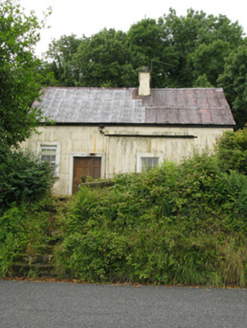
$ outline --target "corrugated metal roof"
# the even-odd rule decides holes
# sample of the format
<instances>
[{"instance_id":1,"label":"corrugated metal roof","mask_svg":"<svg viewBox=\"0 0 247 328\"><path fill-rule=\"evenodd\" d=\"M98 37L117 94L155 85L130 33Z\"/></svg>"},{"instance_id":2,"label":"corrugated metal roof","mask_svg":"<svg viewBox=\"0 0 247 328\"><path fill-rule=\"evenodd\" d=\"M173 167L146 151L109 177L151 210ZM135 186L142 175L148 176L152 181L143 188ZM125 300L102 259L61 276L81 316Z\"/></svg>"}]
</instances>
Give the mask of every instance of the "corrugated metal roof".
<instances>
[{"instance_id":1,"label":"corrugated metal roof","mask_svg":"<svg viewBox=\"0 0 247 328\"><path fill-rule=\"evenodd\" d=\"M41 97L41 102L35 101L33 106L41 107L45 116L49 116L58 123L83 123L142 124L169 124L216 125L234 125L235 123L229 106L221 88L163 89L152 89L149 97L139 97L137 94L137 89L113 88L49 87L44 90L44 94Z\"/></svg>"}]
</instances>

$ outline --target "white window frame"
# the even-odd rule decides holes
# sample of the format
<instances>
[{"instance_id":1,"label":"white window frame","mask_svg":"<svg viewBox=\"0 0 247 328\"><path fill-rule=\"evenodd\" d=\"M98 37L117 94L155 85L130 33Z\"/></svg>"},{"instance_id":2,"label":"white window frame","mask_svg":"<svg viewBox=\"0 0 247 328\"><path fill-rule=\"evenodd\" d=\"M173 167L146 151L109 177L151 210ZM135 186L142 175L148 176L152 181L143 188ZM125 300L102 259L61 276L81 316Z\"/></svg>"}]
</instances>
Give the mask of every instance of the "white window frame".
<instances>
[{"instance_id":1,"label":"white window frame","mask_svg":"<svg viewBox=\"0 0 247 328\"><path fill-rule=\"evenodd\" d=\"M158 158L158 165L162 163L163 161L163 154L157 154L155 155L151 153L137 153L137 159L136 168L136 172L139 173L143 172L142 169L142 158Z\"/></svg>"},{"instance_id":2,"label":"white window frame","mask_svg":"<svg viewBox=\"0 0 247 328\"><path fill-rule=\"evenodd\" d=\"M74 157L100 157L101 159L101 178L102 180L105 176L105 154L103 153L81 153L77 152L75 153L70 153L69 166L69 183L68 194L71 195L72 195L72 189L73 175L74 161Z\"/></svg>"},{"instance_id":3,"label":"white window frame","mask_svg":"<svg viewBox=\"0 0 247 328\"><path fill-rule=\"evenodd\" d=\"M59 177L60 167L60 142L54 142L38 141L37 146L37 153L40 158L41 158L42 149L46 147L47 145L50 149L52 146L55 150L56 149L55 169L54 175L56 176L54 177Z\"/></svg>"}]
</instances>

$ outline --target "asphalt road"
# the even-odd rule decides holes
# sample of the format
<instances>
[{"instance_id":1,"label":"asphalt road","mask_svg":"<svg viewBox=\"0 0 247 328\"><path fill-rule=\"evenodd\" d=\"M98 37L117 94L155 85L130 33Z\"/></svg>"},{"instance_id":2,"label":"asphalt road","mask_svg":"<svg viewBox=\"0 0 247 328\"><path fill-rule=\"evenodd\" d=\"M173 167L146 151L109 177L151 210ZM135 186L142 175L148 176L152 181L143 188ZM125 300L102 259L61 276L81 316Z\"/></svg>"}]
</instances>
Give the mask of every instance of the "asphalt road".
<instances>
[{"instance_id":1,"label":"asphalt road","mask_svg":"<svg viewBox=\"0 0 247 328\"><path fill-rule=\"evenodd\" d=\"M174 287L160 287L142 286L138 288L132 286L98 285L63 283L0 281L0 328L7 328L90 328L186 328L213 328L217 327L232 328L247 328L247 289L217 289Z\"/></svg>"}]
</instances>

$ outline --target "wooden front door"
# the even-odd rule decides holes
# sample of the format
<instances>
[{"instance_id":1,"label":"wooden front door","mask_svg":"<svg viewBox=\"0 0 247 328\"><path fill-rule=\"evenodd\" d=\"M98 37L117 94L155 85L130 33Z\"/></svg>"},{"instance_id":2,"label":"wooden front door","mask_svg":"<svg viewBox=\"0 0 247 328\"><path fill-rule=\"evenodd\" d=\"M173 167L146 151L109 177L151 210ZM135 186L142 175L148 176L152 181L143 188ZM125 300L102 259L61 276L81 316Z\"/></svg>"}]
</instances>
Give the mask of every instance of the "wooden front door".
<instances>
[{"instance_id":1,"label":"wooden front door","mask_svg":"<svg viewBox=\"0 0 247 328\"><path fill-rule=\"evenodd\" d=\"M73 185L72 192L74 193L78 191L79 191L79 186L81 183L81 178L82 176L86 177L89 176L95 179L99 179L101 176L101 158L99 157L74 157L73 178Z\"/></svg>"}]
</instances>

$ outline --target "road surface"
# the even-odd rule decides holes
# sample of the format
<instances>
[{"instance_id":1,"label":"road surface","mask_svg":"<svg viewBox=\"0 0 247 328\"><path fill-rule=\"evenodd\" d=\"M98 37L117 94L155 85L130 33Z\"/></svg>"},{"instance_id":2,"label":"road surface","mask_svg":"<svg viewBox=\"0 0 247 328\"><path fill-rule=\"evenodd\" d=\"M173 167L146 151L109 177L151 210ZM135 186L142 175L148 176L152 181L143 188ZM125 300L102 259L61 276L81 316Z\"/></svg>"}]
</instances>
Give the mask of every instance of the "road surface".
<instances>
[{"instance_id":1,"label":"road surface","mask_svg":"<svg viewBox=\"0 0 247 328\"><path fill-rule=\"evenodd\" d=\"M108 285L97 285L68 283L0 281L0 328L7 328L139 328L247 328L247 289L223 289L150 286Z\"/></svg>"}]
</instances>

